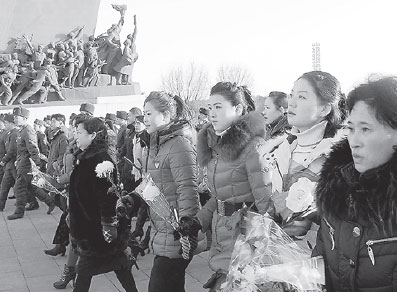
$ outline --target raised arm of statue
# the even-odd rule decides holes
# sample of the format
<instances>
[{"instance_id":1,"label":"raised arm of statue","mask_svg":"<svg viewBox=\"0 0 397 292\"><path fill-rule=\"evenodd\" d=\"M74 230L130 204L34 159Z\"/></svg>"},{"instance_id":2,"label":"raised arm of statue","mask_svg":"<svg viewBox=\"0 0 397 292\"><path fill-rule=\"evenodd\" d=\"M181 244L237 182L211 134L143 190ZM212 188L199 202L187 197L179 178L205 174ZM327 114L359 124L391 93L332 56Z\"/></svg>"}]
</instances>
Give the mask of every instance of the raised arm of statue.
<instances>
[{"instance_id":1,"label":"raised arm of statue","mask_svg":"<svg viewBox=\"0 0 397 292\"><path fill-rule=\"evenodd\" d=\"M24 40L25 38L26 44L27 44L29 48L32 53L34 52L34 48L32 44L29 39L28 39L26 35L23 35Z\"/></svg>"}]
</instances>

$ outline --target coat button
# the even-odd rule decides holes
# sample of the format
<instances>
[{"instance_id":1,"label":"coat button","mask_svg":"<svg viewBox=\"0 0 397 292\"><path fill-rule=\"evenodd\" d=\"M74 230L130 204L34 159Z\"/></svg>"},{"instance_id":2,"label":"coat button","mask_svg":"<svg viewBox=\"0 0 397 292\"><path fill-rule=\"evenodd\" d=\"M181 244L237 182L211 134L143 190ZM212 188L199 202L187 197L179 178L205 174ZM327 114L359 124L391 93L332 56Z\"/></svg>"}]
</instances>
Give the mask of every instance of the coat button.
<instances>
[{"instance_id":1,"label":"coat button","mask_svg":"<svg viewBox=\"0 0 397 292\"><path fill-rule=\"evenodd\" d=\"M359 227L354 227L353 230L353 236L357 238L358 237L361 235L361 231Z\"/></svg>"},{"instance_id":2,"label":"coat button","mask_svg":"<svg viewBox=\"0 0 397 292\"><path fill-rule=\"evenodd\" d=\"M351 258L349 261L349 266L350 264L351 268L354 268L355 267L355 263Z\"/></svg>"}]
</instances>

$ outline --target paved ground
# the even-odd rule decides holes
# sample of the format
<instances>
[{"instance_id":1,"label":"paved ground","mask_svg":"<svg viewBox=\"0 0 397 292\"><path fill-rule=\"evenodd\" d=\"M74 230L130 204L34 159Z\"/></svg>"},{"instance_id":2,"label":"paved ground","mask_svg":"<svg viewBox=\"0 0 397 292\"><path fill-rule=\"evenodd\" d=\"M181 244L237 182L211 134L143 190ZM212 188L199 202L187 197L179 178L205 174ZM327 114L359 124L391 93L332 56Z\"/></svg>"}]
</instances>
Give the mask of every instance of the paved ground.
<instances>
[{"instance_id":1,"label":"paved ground","mask_svg":"<svg viewBox=\"0 0 397 292\"><path fill-rule=\"evenodd\" d=\"M61 212L58 208L50 215L46 214L47 207L40 202L40 209L26 212L24 218L9 222L5 217L13 212L15 200L8 200L5 211L0 212L0 292L26 292L73 291L70 283L65 290L56 290L51 284L59 279L65 263L66 257L62 256L52 257L45 254L42 250L53 247L52 240ZM207 264L207 252L196 255L187 270L186 279L186 291L191 292L208 291L201 287L209 278L211 274ZM139 291L147 291L148 282L153 259L153 254L138 258L139 271L133 266L133 274ZM103 292L124 291L113 273L93 277L90 291Z\"/></svg>"}]
</instances>

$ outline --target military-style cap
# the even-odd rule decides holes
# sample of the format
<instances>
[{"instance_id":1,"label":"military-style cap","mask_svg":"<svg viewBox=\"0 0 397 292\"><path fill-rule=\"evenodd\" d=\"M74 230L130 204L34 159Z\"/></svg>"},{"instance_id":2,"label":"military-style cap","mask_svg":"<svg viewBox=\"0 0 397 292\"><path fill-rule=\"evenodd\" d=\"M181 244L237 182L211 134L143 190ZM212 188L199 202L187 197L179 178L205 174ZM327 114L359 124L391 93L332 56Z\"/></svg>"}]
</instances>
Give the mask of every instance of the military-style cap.
<instances>
[{"instance_id":1,"label":"military-style cap","mask_svg":"<svg viewBox=\"0 0 397 292\"><path fill-rule=\"evenodd\" d=\"M13 109L13 115L16 116L20 116L25 118L29 118L30 111L28 109L21 107L17 107Z\"/></svg>"},{"instance_id":2,"label":"military-style cap","mask_svg":"<svg viewBox=\"0 0 397 292\"><path fill-rule=\"evenodd\" d=\"M93 104L89 103L82 103L80 106L80 111L83 111L88 113L92 115L94 114L95 106Z\"/></svg>"},{"instance_id":3,"label":"military-style cap","mask_svg":"<svg viewBox=\"0 0 397 292\"><path fill-rule=\"evenodd\" d=\"M14 119L14 115L13 115L9 113L5 114L4 115L4 121L11 122L9 123L13 123L15 122Z\"/></svg>"},{"instance_id":4,"label":"military-style cap","mask_svg":"<svg viewBox=\"0 0 397 292\"><path fill-rule=\"evenodd\" d=\"M43 121L39 119L35 119L34 124L41 125L39 126L44 126L44 121Z\"/></svg>"},{"instance_id":5,"label":"military-style cap","mask_svg":"<svg viewBox=\"0 0 397 292\"><path fill-rule=\"evenodd\" d=\"M105 119L105 120L116 121L116 115L112 113L107 113Z\"/></svg>"},{"instance_id":6,"label":"military-style cap","mask_svg":"<svg viewBox=\"0 0 397 292\"><path fill-rule=\"evenodd\" d=\"M124 120L128 120L128 113L124 111L117 111L116 114L117 118L123 119Z\"/></svg>"}]
</instances>

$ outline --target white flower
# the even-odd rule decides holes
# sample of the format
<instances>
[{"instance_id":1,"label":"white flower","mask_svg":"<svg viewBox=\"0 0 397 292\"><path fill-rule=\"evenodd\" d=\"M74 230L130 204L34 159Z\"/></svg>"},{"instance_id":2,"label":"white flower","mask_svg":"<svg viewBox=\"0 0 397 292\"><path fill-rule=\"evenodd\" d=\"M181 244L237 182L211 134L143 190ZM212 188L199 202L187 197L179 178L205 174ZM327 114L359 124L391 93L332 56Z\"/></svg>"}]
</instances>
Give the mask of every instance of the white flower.
<instances>
[{"instance_id":1,"label":"white flower","mask_svg":"<svg viewBox=\"0 0 397 292\"><path fill-rule=\"evenodd\" d=\"M102 178L106 178L109 174L113 172L114 168L114 166L112 162L108 161L103 161L103 162L98 164L95 169L95 171L97 175L97 177Z\"/></svg>"},{"instance_id":2,"label":"white flower","mask_svg":"<svg viewBox=\"0 0 397 292\"><path fill-rule=\"evenodd\" d=\"M301 212L305 210L312 204L314 197L314 192L316 184L305 177L297 179L299 180L291 186L286 199L286 204L287 208L288 208L294 212Z\"/></svg>"},{"instance_id":3,"label":"white flower","mask_svg":"<svg viewBox=\"0 0 397 292\"><path fill-rule=\"evenodd\" d=\"M142 194L144 199L149 201L153 201L156 197L160 195L161 193L157 186L153 185L147 185L143 191Z\"/></svg>"},{"instance_id":4,"label":"white flower","mask_svg":"<svg viewBox=\"0 0 397 292\"><path fill-rule=\"evenodd\" d=\"M37 182L37 186L41 188L43 188L44 187L46 182L45 179L41 178L39 178Z\"/></svg>"}]
</instances>

